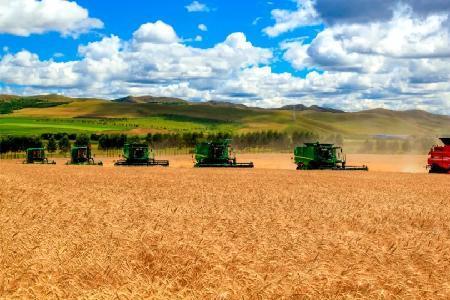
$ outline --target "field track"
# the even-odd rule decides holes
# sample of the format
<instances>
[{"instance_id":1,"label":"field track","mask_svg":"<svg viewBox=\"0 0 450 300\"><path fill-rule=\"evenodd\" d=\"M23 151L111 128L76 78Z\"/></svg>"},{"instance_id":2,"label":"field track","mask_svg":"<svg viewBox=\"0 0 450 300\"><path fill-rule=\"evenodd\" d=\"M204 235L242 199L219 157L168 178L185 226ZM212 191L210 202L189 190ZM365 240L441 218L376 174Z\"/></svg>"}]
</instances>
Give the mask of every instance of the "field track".
<instances>
[{"instance_id":1,"label":"field track","mask_svg":"<svg viewBox=\"0 0 450 300\"><path fill-rule=\"evenodd\" d=\"M31 166L0 160L0 298L114 298L205 299L402 298L450 298L450 176L385 172L300 172L285 169L277 170L268 168L274 163L266 161L267 169L237 170L191 169L185 159L174 159L175 168L130 168L67 166ZM243 162L252 156L245 155L237 157Z\"/></svg>"}]
</instances>

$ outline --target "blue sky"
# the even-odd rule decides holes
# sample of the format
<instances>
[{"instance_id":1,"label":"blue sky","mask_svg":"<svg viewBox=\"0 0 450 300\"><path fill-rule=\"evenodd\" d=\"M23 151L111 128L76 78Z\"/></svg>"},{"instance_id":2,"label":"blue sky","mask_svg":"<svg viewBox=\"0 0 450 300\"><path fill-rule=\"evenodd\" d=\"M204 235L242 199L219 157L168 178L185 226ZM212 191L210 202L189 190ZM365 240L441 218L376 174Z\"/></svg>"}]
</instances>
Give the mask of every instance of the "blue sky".
<instances>
[{"instance_id":1,"label":"blue sky","mask_svg":"<svg viewBox=\"0 0 450 300\"><path fill-rule=\"evenodd\" d=\"M145 0L115 1L14 0L14 2L0 1L0 8L4 13L0 18L0 93L32 94L39 93L58 93L74 96L115 98L130 94L148 94L179 97L196 101L219 100L243 103L254 106L273 107L294 103L315 104L345 109L350 111L380 107L396 109L423 109L436 112L450 113L450 49L449 2L444 0L430 2L419 0L380 0L376 7L369 0L323 0L223 1L213 0L191 1L153 1Z\"/></svg>"},{"instance_id":2,"label":"blue sky","mask_svg":"<svg viewBox=\"0 0 450 300\"><path fill-rule=\"evenodd\" d=\"M49 59L53 58L58 61L67 61L77 59L77 52L79 44L86 44L97 40L102 36L116 35L123 39L129 40L132 35L142 24L161 20L171 25L183 39L194 39L198 35L202 36L202 41L189 41L185 43L197 47L207 48L221 42L232 32L244 32L249 40L256 46L276 49L279 43L286 39L302 36L312 38L316 36L321 26L315 26L299 28L281 37L275 37L271 38L261 32L263 28L273 24L269 14L274 7L290 8L295 9L295 2L287 1L280 1L274 3L266 1L208 1L209 12L201 12L189 13L186 8L192 1L169 0L165 1L133 0L129 2L97 0L98 1L80 0L76 2L81 6L88 9L91 16L100 19L104 24L104 28L74 38L70 37L61 38L59 32L49 32L45 34L23 37L5 34L0 35L0 45L7 46L10 52L16 52L25 49L39 55L41 59ZM295 72L301 75L305 73L294 69L286 62L279 60L272 64L273 68L280 72L286 71ZM197 28L200 23L207 26L208 32L203 32ZM55 53L65 55L54 57Z\"/></svg>"}]
</instances>

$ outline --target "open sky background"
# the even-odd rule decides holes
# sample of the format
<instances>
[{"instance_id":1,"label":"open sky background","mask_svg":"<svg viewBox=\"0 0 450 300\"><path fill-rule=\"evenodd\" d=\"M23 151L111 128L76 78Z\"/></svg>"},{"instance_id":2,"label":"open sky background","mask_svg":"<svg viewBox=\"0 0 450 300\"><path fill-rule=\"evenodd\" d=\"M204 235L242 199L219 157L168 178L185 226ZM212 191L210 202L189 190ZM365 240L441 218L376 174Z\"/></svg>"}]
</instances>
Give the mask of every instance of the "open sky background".
<instances>
[{"instance_id":1,"label":"open sky background","mask_svg":"<svg viewBox=\"0 0 450 300\"><path fill-rule=\"evenodd\" d=\"M164 0L93 1L87 0L0 0L0 94L28 94L58 93L72 96L114 98L129 95L173 96L195 101L220 100L246 104L251 106L274 107L296 103L313 104L353 111L378 107L397 109L421 109L450 115L450 0L271 0L224 1L214 0Z\"/></svg>"}]
</instances>

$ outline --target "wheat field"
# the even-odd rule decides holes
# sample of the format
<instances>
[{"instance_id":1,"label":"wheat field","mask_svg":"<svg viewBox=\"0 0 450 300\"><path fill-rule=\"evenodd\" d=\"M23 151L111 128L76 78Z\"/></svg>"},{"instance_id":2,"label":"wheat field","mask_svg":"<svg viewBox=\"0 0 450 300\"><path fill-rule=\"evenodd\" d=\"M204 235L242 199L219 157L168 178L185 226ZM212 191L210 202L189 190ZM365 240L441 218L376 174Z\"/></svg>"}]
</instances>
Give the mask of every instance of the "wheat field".
<instances>
[{"instance_id":1,"label":"wheat field","mask_svg":"<svg viewBox=\"0 0 450 300\"><path fill-rule=\"evenodd\" d=\"M380 298L450 298L450 176L385 172L300 172L293 170L260 169L246 170L199 169L187 168L188 162L183 163L174 161L181 167L161 168L130 168L82 166L46 166L30 166L12 162L0 162L0 298L59 299L255 299Z\"/></svg>"},{"instance_id":2,"label":"wheat field","mask_svg":"<svg viewBox=\"0 0 450 300\"><path fill-rule=\"evenodd\" d=\"M397 154L391 155L381 154L349 154L347 158L348 165L368 165L371 171L382 172L420 173L426 173L427 155L403 155ZM296 167L292 160L292 154L288 153L254 153L250 154L239 154L237 158L241 162L252 161L255 163L255 168L260 169L272 169L295 170ZM188 155L167 156L170 161L172 167L179 168L192 168L193 162L192 157ZM107 161L107 165L111 165L112 161Z\"/></svg>"}]
</instances>

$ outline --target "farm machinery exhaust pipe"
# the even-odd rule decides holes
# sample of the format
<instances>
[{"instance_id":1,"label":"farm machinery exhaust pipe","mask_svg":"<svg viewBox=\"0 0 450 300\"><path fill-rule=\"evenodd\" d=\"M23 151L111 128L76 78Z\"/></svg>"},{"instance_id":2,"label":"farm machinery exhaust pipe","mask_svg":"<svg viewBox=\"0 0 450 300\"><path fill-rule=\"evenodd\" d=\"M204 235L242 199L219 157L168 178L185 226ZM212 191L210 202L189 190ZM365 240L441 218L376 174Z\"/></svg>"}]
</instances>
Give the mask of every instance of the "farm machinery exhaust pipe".
<instances>
[{"instance_id":1,"label":"farm machinery exhaust pipe","mask_svg":"<svg viewBox=\"0 0 450 300\"><path fill-rule=\"evenodd\" d=\"M124 159L115 162L114 166L162 166L166 167L170 165L168 160L155 160L151 155L153 154L153 150L151 150L147 144L131 143L133 144L125 144L123 150L123 155Z\"/></svg>"},{"instance_id":2,"label":"farm machinery exhaust pipe","mask_svg":"<svg viewBox=\"0 0 450 300\"><path fill-rule=\"evenodd\" d=\"M364 165L360 166L346 166L346 158L341 147L334 146L333 144L322 144L318 143L306 143L302 146L299 146L294 149L294 161L297 166L297 170L324 170L347 171L368 171L368 166Z\"/></svg>"},{"instance_id":3,"label":"farm machinery exhaust pipe","mask_svg":"<svg viewBox=\"0 0 450 300\"><path fill-rule=\"evenodd\" d=\"M195 162L194 167L201 168L210 168L208 167L217 168L253 168L254 166L253 162L238 163L234 154L233 149L230 143L230 140L226 139L212 142L203 142L196 145L194 152L194 156Z\"/></svg>"}]
</instances>

